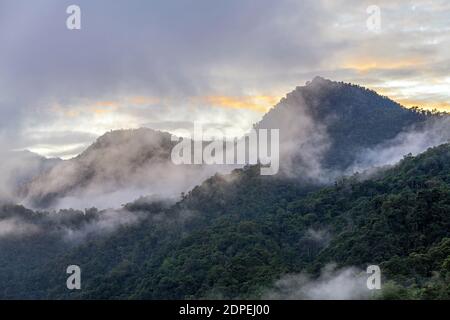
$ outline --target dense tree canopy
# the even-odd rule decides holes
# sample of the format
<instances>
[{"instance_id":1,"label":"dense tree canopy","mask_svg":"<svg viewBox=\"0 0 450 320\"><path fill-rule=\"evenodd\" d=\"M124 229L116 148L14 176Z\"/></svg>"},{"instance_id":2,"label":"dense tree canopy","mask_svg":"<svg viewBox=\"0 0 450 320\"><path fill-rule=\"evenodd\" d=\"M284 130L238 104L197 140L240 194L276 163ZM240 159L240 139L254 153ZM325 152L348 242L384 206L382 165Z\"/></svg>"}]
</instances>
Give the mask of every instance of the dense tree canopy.
<instances>
[{"instance_id":1,"label":"dense tree canopy","mask_svg":"<svg viewBox=\"0 0 450 320\"><path fill-rule=\"evenodd\" d=\"M257 166L234 171L230 176L217 175L195 188L174 205L150 203L142 199L126 206L126 210L146 212L145 219L138 224L124 226L108 236L94 237L73 248L66 244L59 246L49 244L55 235L47 234L28 239L27 244L33 243L33 256L27 256L33 263L28 267L29 274L19 281L19 276L8 282L5 276L15 273L7 267L24 258L19 240L14 245L2 243L2 248L15 248L1 251L2 278L0 296L5 297L181 299L188 298L259 298L281 275L305 271L315 275L327 263L334 262L341 266L365 266L369 264L381 264L385 286L381 298L449 298L450 236L450 145L442 145L416 157L408 156L397 166L382 170L370 177L357 175L339 180L335 185L320 190L275 177L260 176ZM83 271L83 291L69 292L65 287L65 266L78 263ZM81 221L95 217L99 212L73 213ZM16 207L20 214L32 219L41 214ZM75 217L63 223L79 223ZM20 275L25 270L16 270Z\"/></svg>"}]
</instances>

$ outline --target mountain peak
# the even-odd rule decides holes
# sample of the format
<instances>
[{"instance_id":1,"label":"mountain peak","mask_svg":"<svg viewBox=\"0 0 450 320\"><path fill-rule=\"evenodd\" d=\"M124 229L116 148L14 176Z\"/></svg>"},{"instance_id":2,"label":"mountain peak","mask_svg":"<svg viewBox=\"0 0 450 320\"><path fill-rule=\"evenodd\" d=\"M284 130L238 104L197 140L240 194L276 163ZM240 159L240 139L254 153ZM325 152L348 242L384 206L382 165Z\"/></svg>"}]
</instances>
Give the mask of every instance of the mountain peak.
<instances>
[{"instance_id":1,"label":"mountain peak","mask_svg":"<svg viewBox=\"0 0 450 320\"><path fill-rule=\"evenodd\" d=\"M316 154L315 163L320 163L327 168L344 170L353 163L358 152L394 138L401 132L412 126L424 123L430 115L403 107L394 101L371 90L355 84L334 81L318 76L311 81L289 93L273 108L269 111L255 127L280 130L280 141L289 141L288 146L289 150L293 148L303 154ZM294 159L297 164L300 160Z\"/></svg>"},{"instance_id":2,"label":"mountain peak","mask_svg":"<svg viewBox=\"0 0 450 320\"><path fill-rule=\"evenodd\" d=\"M334 82L330 80L322 77L320 76L315 76L311 81L307 81L306 83L307 87L308 85L323 84L330 84Z\"/></svg>"}]
</instances>

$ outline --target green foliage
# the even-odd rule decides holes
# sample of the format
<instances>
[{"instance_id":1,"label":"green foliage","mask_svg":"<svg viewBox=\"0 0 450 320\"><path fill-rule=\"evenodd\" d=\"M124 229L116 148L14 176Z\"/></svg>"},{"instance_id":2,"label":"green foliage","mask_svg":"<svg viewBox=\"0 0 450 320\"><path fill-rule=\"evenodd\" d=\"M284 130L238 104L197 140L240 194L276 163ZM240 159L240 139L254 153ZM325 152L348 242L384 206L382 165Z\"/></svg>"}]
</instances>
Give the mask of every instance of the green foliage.
<instances>
[{"instance_id":1,"label":"green foliage","mask_svg":"<svg viewBox=\"0 0 450 320\"><path fill-rule=\"evenodd\" d=\"M0 241L5 251L0 251L1 297L129 299L259 298L281 275L306 271L314 275L325 265L333 261L340 266L355 266L364 268L371 263L381 265L385 284L384 289L377 297L383 299L449 299L450 287L450 145L442 145L416 157L407 156L397 165L370 178L357 175L337 181L335 185L318 190L315 186L299 185L296 181L259 175L259 168L255 166L237 170L227 176L216 175L195 188L174 205L146 202L144 198L126 206L129 211L146 212L146 218L138 224L120 227L115 233L90 239L75 247L51 245L52 235L21 241L28 251L21 247L19 241L7 243ZM65 268L71 264L79 264L83 271L83 291L69 292L65 287ZM85 219L94 219L99 213L94 210L84 213L64 212L65 223L82 224ZM16 206L17 214L33 219L37 214ZM36 258L31 265L15 271L19 263ZM21 279L26 271L34 270Z\"/></svg>"}]
</instances>

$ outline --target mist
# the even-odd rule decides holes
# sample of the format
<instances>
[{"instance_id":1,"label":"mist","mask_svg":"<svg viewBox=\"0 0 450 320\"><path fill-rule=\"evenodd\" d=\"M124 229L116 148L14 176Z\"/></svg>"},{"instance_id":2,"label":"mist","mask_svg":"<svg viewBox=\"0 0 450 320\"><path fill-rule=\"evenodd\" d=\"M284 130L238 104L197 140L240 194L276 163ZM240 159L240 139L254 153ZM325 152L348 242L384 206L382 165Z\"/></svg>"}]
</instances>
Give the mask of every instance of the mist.
<instances>
[{"instance_id":1,"label":"mist","mask_svg":"<svg viewBox=\"0 0 450 320\"><path fill-rule=\"evenodd\" d=\"M371 291L366 287L367 274L358 268L352 267L337 269L334 264L329 264L323 268L319 277L315 278L306 273L284 275L278 280L274 284L273 288L263 295L263 299L294 300L350 300L367 299L371 297Z\"/></svg>"},{"instance_id":2,"label":"mist","mask_svg":"<svg viewBox=\"0 0 450 320\"><path fill-rule=\"evenodd\" d=\"M157 202L159 209L142 211L138 210L128 210L127 208L117 209L99 210L95 208L83 210L65 209L57 211L32 211L20 206L6 205L0 207L0 240L16 239L14 240L27 239L31 237L45 238L49 237L57 241L62 241L68 244L78 244L87 239L99 236L105 236L123 227L135 224L147 218L157 221L165 221L164 218L163 210L171 204L170 202L164 202L153 199L152 201Z\"/></svg>"},{"instance_id":3,"label":"mist","mask_svg":"<svg viewBox=\"0 0 450 320\"><path fill-rule=\"evenodd\" d=\"M102 209L119 207L142 196L152 196L170 199L179 199L181 193L189 190L217 172L228 173L235 167L231 166L175 165L170 158L170 153L174 144L171 140L170 134L154 131L150 129L136 129L110 132L101 137L85 151L76 158L60 162L49 171L36 177L24 188L25 192L24 204L32 208L49 208L56 209L69 208L80 209L95 207Z\"/></svg>"},{"instance_id":4,"label":"mist","mask_svg":"<svg viewBox=\"0 0 450 320\"><path fill-rule=\"evenodd\" d=\"M427 150L428 148L450 142L450 117L444 117L431 120L421 128L409 128L398 135L393 139L382 143L373 148L367 149L363 151L359 154L355 163L350 169L349 173L366 170L370 168L379 167L396 164L407 154L417 155Z\"/></svg>"},{"instance_id":5,"label":"mist","mask_svg":"<svg viewBox=\"0 0 450 320\"><path fill-rule=\"evenodd\" d=\"M41 229L39 227L31 223L22 220L16 217L11 217L13 218L0 219L0 240L8 237L19 237L25 235L30 235L38 233Z\"/></svg>"},{"instance_id":6,"label":"mist","mask_svg":"<svg viewBox=\"0 0 450 320\"><path fill-rule=\"evenodd\" d=\"M47 159L27 151L9 151L0 144L0 156L2 160L2 163L0 167L0 202L17 202L21 200L19 195L21 186L29 182L37 175L49 170L60 161L57 159Z\"/></svg>"},{"instance_id":7,"label":"mist","mask_svg":"<svg viewBox=\"0 0 450 320\"><path fill-rule=\"evenodd\" d=\"M121 227L137 223L146 217L146 214L139 212L133 212L126 210L105 210L98 213L97 218L82 224L80 227L74 227L62 225L59 226L59 230L62 240L77 243L84 241L86 238L99 235L102 236L112 233Z\"/></svg>"},{"instance_id":8,"label":"mist","mask_svg":"<svg viewBox=\"0 0 450 320\"><path fill-rule=\"evenodd\" d=\"M319 120L315 118L312 111L314 106L308 105L303 96L303 93L297 89L290 93L277 105L263 117L261 121L257 126L258 129L280 129L280 170L282 175L296 178L301 177L302 179L321 183L328 181L328 173L324 170L323 163L323 159L331 144L330 138L327 132L327 125L335 119L331 116ZM308 90L321 90L314 84L308 86Z\"/></svg>"},{"instance_id":9,"label":"mist","mask_svg":"<svg viewBox=\"0 0 450 320\"><path fill-rule=\"evenodd\" d=\"M171 160L171 151L176 143L168 133L141 128L134 130L121 130L109 132L101 137L77 157L63 161L45 159L34 155L16 157L4 156L5 162L1 169L0 186L0 199L23 204L33 209L59 209L68 208L81 209L95 207L102 209L118 208L127 203L143 196L154 196L176 201L180 196L216 173L227 174L239 165L175 165ZM338 169L327 165L327 161L335 155L329 152L335 150L337 141L330 135L330 128L347 120L339 118L347 111L336 113L332 103L322 101L335 91L356 90L361 93L361 89L320 78L316 78L304 87L298 87L284 98L255 125L256 129L279 129L280 135L279 161L280 165L279 175L321 185L325 185L333 182L340 177L397 163L407 154L418 154L430 147L447 142L450 137L450 120L446 117L431 117L426 123L419 126L405 128L392 139L383 141L374 147L360 149L354 141L347 142L355 145L356 151L349 155L353 160L350 166ZM383 99L375 94L377 99ZM370 99L372 93L368 93Z\"/></svg>"}]
</instances>

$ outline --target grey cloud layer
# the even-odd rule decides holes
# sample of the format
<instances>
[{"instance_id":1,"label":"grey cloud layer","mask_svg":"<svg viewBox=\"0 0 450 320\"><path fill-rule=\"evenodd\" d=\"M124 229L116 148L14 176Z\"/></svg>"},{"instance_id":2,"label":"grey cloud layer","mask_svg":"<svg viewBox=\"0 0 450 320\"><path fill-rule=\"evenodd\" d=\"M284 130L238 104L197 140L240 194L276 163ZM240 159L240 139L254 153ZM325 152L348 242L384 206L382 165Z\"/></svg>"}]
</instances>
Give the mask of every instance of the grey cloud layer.
<instances>
[{"instance_id":1,"label":"grey cloud layer","mask_svg":"<svg viewBox=\"0 0 450 320\"><path fill-rule=\"evenodd\" d=\"M69 31L65 26L67 6L74 2L49 0L34 2L20 1L3 1L0 5L0 41L2 45L0 52L0 83L3 93L0 102L0 127L9 140L18 139L31 123L51 123L56 119L51 107L55 104L70 108L74 101L109 98L127 94L139 94L176 97L185 97L195 95L206 95L212 92L240 93L245 82L246 89L256 89L272 75L284 73L288 66L304 67L318 63L324 55L324 44L316 41L320 36L319 5L312 1L301 2L286 0L274 2L269 0L223 1L114 1L75 1L82 11L82 31ZM235 81L242 76L242 84Z\"/></svg>"},{"instance_id":2,"label":"grey cloud layer","mask_svg":"<svg viewBox=\"0 0 450 320\"><path fill-rule=\"evenodd\" d=\"M282 70L290 63L306 65L318 59L317 53L308 45L318 29L312 17L317 9L309 2L299 5L292 1L273 2L269 1L230 1L224 2L202 1L116 1L77 1L82 10L82 31L69 31L65 27L67 1L47 1L36 3L10 1L3 3L0 39L4 45L0 62L3 71L2 83L12 90L10 96L27 95L34 100L37 96L52 95L64 101L74 96L110 94L112 90L131 89L151 90L158 93L183 94L206 90L210 86L209 81L215 70L244 67L258 71L278 68Z\"/></svg>"},{"instance_id":3,"label":"grey cloud layer","mask_svg":"<svg viewBox=\"0 0 450 320\"><path fill-rule=\"evenodd\" d=\"M176 111L168 110L163 106L142 110L131 109L121 111L118 116L142 117L142 123L154 121L178 121L189 115L189 122L207 116L210 111L206 108L187 110L185 101L187 97L202 95L240 95L278 92L282 94L318 74L337 80L353 81L361 84L378 85L391 79L432 79L436 77L445 77L449 70L448 49L448 13L450 9L446 1L376 1L382 10L382 34L372 35L365 26L367 16L366 9L373 1L345 1L245 0L211 1L207 0L171 1L94 1L80 0L75 2L82 9L82 31L68 31L65 25L66 8L75 1L44 0L37 2L18 0L7 0L0 3L0 133L13 149L28 143L30 127L66 124L79 126L73 131L88 130L93 117L89 112L78 118L65 120L53 110L54 104L69 110L76 105L87 106L92 100L113 99L126 95L146 95L177 99L173 106ZM402 60L411 55L429 60L422 67L404 66L398 68L386 68L381 65L366 73L341 65L348 59L368 55L372 59ZM126 126L126 124L106 123L105 130ZM255 114L241 116L250 118L244 125L258 120ZM447 95L439 96L432 94L428 97L445 101ZM230 113L209 116L228 117ZM67 131L67 128L51 128L57 131ZM178 114L181 119L172 119L174 113ZM86 143L81 138L74 143Z\"/></svg>"}]
</instances>

